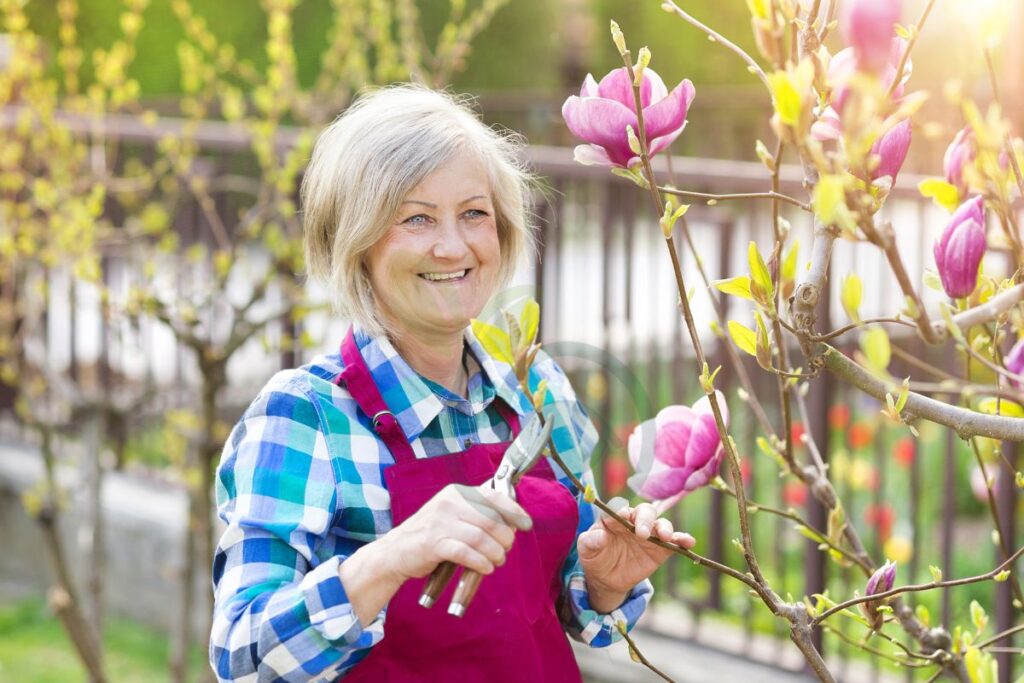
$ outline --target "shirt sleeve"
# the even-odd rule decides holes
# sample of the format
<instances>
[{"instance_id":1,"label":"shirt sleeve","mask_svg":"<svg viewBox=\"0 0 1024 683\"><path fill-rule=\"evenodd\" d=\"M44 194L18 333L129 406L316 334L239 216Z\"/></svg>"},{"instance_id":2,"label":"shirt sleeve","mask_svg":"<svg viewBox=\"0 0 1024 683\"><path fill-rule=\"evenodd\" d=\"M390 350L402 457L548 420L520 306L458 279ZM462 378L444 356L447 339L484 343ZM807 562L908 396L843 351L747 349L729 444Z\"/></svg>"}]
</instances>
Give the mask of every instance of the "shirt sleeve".
<instances>
[{"instance_id":1,"label":"shirt sleeve","mask_svg":"<svg viewBox=\"0 0 1024 683\"><path fill-rule=\"evenodd\" d=\"M299 382L291 381L264 390L233 429L223 452L216 483L218 513L227 525L218 545L213 565L214 613L209 652L210 663L219 681L296 682L345 671L358 663L383 636L384 610L366 629L361 626L337 573L346 555L319 558L316 551L326 537L339 510L336 478L316 403Z\"/></svg>"},{"instance_id":2,"label":"shirt sleeve","mask_svg":"<svg viewBox=\"0 0 1024 683\"><path fill-rule=\"evenodd\" d=\"M591 455L598 440L598 434L584 407L577 399L575 393L562 369L542 351L531 370L531 391L543 380L547 380L548 389L543 408L546 417L554 420L552 435L554 445L562 459L584 486L593 485L594 479L590 464ZM616 623L624 622L627 630L631 630L645 610L653 594L653 586L646 580L636 585L618 608L609 613L599 613L591 608L585 577L574 541L562 571L562 595L560 601L560 615L567 632L575 639L593 647L604 647L622 639ZM579 522L576 533L577 537L592 526L596 517L596 508L585 500L582 491L578 491L553 461L552 467L564 484L576 495L579 508Z\"/></svg>"}]
</instances>

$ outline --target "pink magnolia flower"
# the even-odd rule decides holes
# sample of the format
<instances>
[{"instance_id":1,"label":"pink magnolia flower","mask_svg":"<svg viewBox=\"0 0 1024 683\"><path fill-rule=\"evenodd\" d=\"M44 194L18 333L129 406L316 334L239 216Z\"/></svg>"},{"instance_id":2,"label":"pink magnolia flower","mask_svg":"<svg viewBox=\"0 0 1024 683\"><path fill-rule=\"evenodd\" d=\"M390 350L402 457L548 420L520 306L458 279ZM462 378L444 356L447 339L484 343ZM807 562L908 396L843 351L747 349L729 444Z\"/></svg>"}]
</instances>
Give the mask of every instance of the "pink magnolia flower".
<instances>
[{"instance_id":1,"label":"pink magnolia flower","mask_svg":"<svg viewBox=\"0 0 1024 683\"><path fill-rule=\"evenodd\" d=\"M590 144L576 146L574 155L577 163L627 168L639 162L639 157L630 149L626 126L631 126L639 134L634 102L632 81L626 68L622 67L605 75L599 83L588 73L578 96L570 96L563 105L562 114L568 128L575 136ZM675 140L685 127L687 112L695 94L695 89L689 80L685 79L669 92L660 76L652 69L645 67L641 87L641 101L648 144L652 155L662 151Z\"/></svg>"},{"instance_id":2,"label":"pink magnolia flower","mask_svg":"<svg viewBox=\"0 0 1024 683\"><path fill-rule=\"evenodd\" d=\"M887 560L884 565L875 571L869 579L865 588L865 595L872 595L889 591L893 588L897 569L897 563Z\"/></svg>"},{"instance_id":3,"label":"pink magnolia flower","mask_svg":"<svg viewBox=\"0 0 1024 683\"><path fill-rule=\"evenodd\" d=\"M717 474L722 455L721 441L708 397L704 396L691 407L675 405L665 407L652 419L638 425L629 438L627 447L630 460L636 472L629 482L634 491L646 499L659 502L660 509L666 509L688 493L708 484ZM727 405L721 393L715 392L724 417L728 422Z\"/></svg>"},{"instance_id":4,"label":"pink magnolia flower","mask_svg":"<svg viewBox=\"0 0 1024 683\"><path fill-rule=\"evenodd\" d=\"M976 287L979 265L986 249L985 214L982 197L977 196L963 203L952 216L939 241L934 244L933 252L944 291L952 298L961 298L970 295Z\"/></svg>"},{"instance_id":5,"label":"pink magnolia flower","mask_svg":"<svg viewBox=\"0 0 1024 683\"><path fill-rule=\"evenodd\" d=\"M1007 370L1016 375L1024 375L1024 338L1020 338L1004 358L1004 364ZM1011 383L1019 390L1023 388L1020 382L1011 379Z\"/></svg>"},{"instance_id":6,"label":"pink magnolia flower","mask_svg":"<svg viewBox=\"0 0 1024 683\"><path fill-rule=\"evenodd\" d=\"M892 127L880 136L873 146L871 153L879 156L879 163L872 173L871 179L875 180L887 176L891 178L894 186L898 174L906 158L912 138L912 129L910 120L906 119Z\"/></svg>"},{"instance_id":7,"label":"pink magnolia flower","mask_svg":"<svg viewBox=\"0 0 1024 683\"><path fill-rule=\"evenodd\" d=\"M974 160L977 154L977 147L973 130L968 126L960 130L947 148L944 156L943 165L946 181L957 187L961 199L968 191L967 181L964 174L965 170Z\"/></svg>"},{"instance_id":8,"label":"pink magnolia flower","mask_svg":"<svg viewBox=\"0 0 1024 683\"><path fill-rule=\"evenodd\" d=\"M885 66L895 25L901 20L901 0L847 0L841 4L839 24L845 43L853 48L859 68L866 71L877 72Z\"/></svg>"},{"instance_id":9,"label":"pink magnolia flower","mask_svg":"<svg viewBox=\"0 0 1024 683\"><path fill-rule=\"evenodd\" d=\"M853 48L845 48L830 57L827 80L831 89L830 104L834 112L842 112L850 92L849 83L860 69L860 64ZM888 41L888 50L886 62L878 72L882 87L891 89L896 78L899 63L908 45L907 41L900 37L890 37ZM908 57L898 84L893 90L892 96L895 101L903 97L905 86L913 71L913 61Z\"/></svg>"},{"instance_id":10,"label":"pink magnolia flower","mask_svg":"<svg viewBox=\"0 0 1024 683\"><path fill-rule=\"evenodd\" d=\"M897 568L897 563L887 560L884 565L876 570L869 579L865 588L865 596L873 595L886 592L892 589L894 585ZM880 629L883 624L884 616L877 608L885 603L887 599L869 601L860 604L865 616L869 619L874 630Z\"/></svg>"}]
</instances>

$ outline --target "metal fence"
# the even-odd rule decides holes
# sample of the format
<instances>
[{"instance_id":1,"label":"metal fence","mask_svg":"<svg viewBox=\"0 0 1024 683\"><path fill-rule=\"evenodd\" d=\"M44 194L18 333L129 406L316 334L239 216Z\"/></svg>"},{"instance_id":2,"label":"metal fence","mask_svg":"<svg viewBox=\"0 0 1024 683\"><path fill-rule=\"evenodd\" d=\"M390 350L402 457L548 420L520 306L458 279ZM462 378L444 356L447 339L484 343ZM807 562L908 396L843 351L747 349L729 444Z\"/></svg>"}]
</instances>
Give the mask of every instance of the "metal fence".
<instances>
[{"instance_id":1,"label":"metal fence","mask_svg":"<svg viewBox=\"0 0 1024 683\"><path fill-rule=\"evenodd\" d=\"M660 404L689 402L698 396L697 369L677 307L677 293L648 195L604 170L573 163L569 148L534 146L525 149L532 167L550 186L535 206L540 247L537 262L523 267L506 299L530 291L542 305L542 342L566 369L602 436L593 464L599 480L608 488L621 485L625 435L630 425L653 416ZM950 432L935 432L898 473L891 450L895 429L877 425L878 403L860 399L825 375L813 382L808 419L800 421L834 463L838 452L851 464L850 425L830 424L830 406L847 405L875 430L866 448L876 480L866 494L877 513L890 497L900 499L899 524L905 524L910 560L900 580L919 580L928 563L940 566L948 577L957 574L957 551L983 555L988 567L1003 560L986 539L968 546L958 529L978 529L977 523L956 514L965 454ZM139 331L113 330L101 314L95 291L54 270L50 282L46 353L56 369L67 369L76 376L99 366L103 377L151 377L165 388L165 405L186 404L197 373L194 359L158 321L146 321ZM694 242L711 280L746 272L746 244L753 239L767 252L772 243L770 206L763 200L694 205L687 217ZM863 578L833 567L816 544L791 532L787 521L757 516L754 545L779 594L808 595L829 587L846 595L863 586ZM662 594L683 602L694 617L694 638L706 618L738 620L750 638L732 646L749 653L755 631L775 628L742 589L674 559L659 579ZM824 512L817 504L791 496L755 445L756 428L735 389L735 378L727 366L718 381L729 396L735 439L749 467L748 491L752 499L782 508L796 503L815 527L825 528ZM903 175L883 212L897 227L899 247L911 275L920 283L944 215L916 194L917 177ZM758 163L678 157L656 163L658 173L671 173L678 188L711 193L765 191L769 181ZM705 490L684 501L674 512L681 527L694 529L704 555L739 566L741 562L728 540L737 535L730 499ZM865 283L863 316L891 314L903 299L888 278L884 259L869 246L845 242L838 245L831 265L832 282L855 270ZM201 148L203 172L212 179L244 167L249 153L246 133L212 121L199 127L195 137ZM232 401L239 413L272 371L302 362L301 354L268 355L257 342L243 349L229 367ZM719 296L728 316L749 324L750 312L734 300L704 290L691 255L680 248L685 278L694 291L694 311L709 356L726 366L720 339L712 332L710 296ZM110 117L105 124L108 136L145 154L154 154L157 140L176 126L173 122L147 127L132 117ZM1005 476L997 504L1009 537L1019 543L1017 490ZM175 217L183 250L206 233L202 211L183 205ZM305 323L325 351L336 347L345 322L315 315ZM772 419L778 423L775 379L751 364L750 373ZM1008 583L994 588L995 629L1009 628L1015 619ZM910 354L948 368L953 359L947 352L925 348L915 338L893 336ZM787 206L784 212L806 256L810 247L810 218ZM819 311L819 330L842 324L836 286ZM781 192L800 198L806 195L798 169L783 168ZM219 217L230 228L238 216L227 188L216 197ZM879 562L886 529L876 519L867 544ZM947 624L955 615L947 592L935 617ZM849 651L840 638L828 638L827 650L842 659ZM110 269L110 278L133 278L131 263ZM1010 681L1011 655L1001 654L1001 675ZM892 374L901 377L911 373L905 362L895 359ZM283 131L278 143L289 146L297 131ZM1003 449L1012 465L1017 461L1014 447ZM925 300L934 302L939 293L925 291ZM270 333L296 332L282 327Z\"/></svg>"}]
</instances>

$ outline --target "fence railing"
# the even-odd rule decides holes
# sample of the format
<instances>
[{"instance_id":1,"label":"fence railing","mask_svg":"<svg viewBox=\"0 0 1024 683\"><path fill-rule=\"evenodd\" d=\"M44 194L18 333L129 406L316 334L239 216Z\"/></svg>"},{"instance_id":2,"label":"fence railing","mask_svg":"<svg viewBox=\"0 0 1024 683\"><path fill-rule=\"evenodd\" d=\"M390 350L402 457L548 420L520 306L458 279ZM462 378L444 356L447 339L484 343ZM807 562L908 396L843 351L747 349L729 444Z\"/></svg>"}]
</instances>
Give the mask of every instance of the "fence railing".
<instances>
[{"instance_id":1,"label":"fence railing","mask_svg":"<svg viewBox=\"0 0 1024 683\"><path fill-rule=\"evenodd\" d=\"M622 489L627 427L651 416L666 403L689 403L700 394L695 364L677 306L677 294L660 232L646 194L602 169L574 164L570 148L533 146L524 150L533 168L550 186L535 206L540 247L537 262L523 266L505 300L530 291L542 306L542 342L566 369L602 436L592 464L607 493ZM855 523L870 522L868 545L878 563L895 537L906 562L902 580L920 579L928 564L938 564L947 576L957 576L979 561L986 570L1002 559L977 529L992 527L956 511L973 505L963 500L966 451L947 430L922 428L922 440L911 442L909 457L899 429L880 424L877 405L824 375L811 383L810 414L799 419L830 461L840 494L850 494L855 502L847 511ZM196 376L195 360L157 320L144 321L138 332L109 329L94 291L57 270L51 272L46 358L76 376L100 366L103 377L149 377L164 387L165 404L186 404ZM811 498L773 475L774 464L758 453L755 424L735 391L737 384L710 324L714 317L709 297L717 295L728 317L749 323L750 311L702 285L692 255L680 249L684 275L693 295L694 312L709 355L724 367L718 383L729 395L733 433L746 464L748 496L771 506L800 508L814 527L825 529L824 511ZM695 204L687 216L694 245L711 280L746 272L746 244L756 240L766 252L772 243L770 204L761 200ZM793 534L787 521L760 515L755 517L755 548L778 592L796 597L829 589L844 596L863 586L863 577L831 564L815 543ZM747 632L778 627L764 618L743 589L674 559L660 578L662 594L683 600L699 619L713 615L739 620ZM894 221L900 251L914 280L920 284L944 215L919 196L916 177L903 175L890 196L882 217ZM687 190L717 194L768 190L767 173L756 163L677 157L657 160L655 170ZM713 490L695 493L675 510L677 524L694 531L706 556L740 566L742 562L728 541L738 534L729 500ZM884 258L866 244L841 243L833 256L831 282L854 270L864 282L863 317L890 314L903 298L890 282ZM249 153L247 133L224 123L206 122L191 134L201 149L202 172L213 179L242 167ZM265 379L283 365L302 363L302 354L270 355L255 341L242 349L228 369L232 399L239 413ZM164 120L149 126L135 118L111 116L101 123L108 137L152 155L161 136L180 132L180 124ZM184 249L207 233L203 211L185 204L174 218ZM305 322L325 352L335 348L346 323L318 314ZM998 489L998 508L1011 539L1018 539L1016 489L1007 478ZM751 364L750 373L773 421L779 425L776 380ZM954 357L894 332L893 337L912 356L950 368ZM997 631L1010 627L1014 618L1008 584L1002 583L990 595ZM809 253L811 224L808 215L784 204L783 213L800 243L802 257ZM802 199L807 195L799 168L783 167L780 192ZM841 324L836 286L818 311L821 331ZM238 217L227 187L216 198L218 216L229 230ZM68 115L65 122L74 132L95 132L97 122ZM946 591L934 619L959 618ZM828 638L828 651L843 657L848 649L840 638ZM110 277L128 277L141 266L124 261ZM896 358L892 370L895 377L910 374L907 363ZM298 131L284 130L277 144L291 146ZM1001 656L1001 673L1009 680L1010 656ZM1012 466L1018 457L1012 446L1002 450ZM7 111L0 124L13 122L16 112ZM853 412L844 422L837 406ZM939 296L925 289L926 303Z\"/></svg>"}]
</instances>

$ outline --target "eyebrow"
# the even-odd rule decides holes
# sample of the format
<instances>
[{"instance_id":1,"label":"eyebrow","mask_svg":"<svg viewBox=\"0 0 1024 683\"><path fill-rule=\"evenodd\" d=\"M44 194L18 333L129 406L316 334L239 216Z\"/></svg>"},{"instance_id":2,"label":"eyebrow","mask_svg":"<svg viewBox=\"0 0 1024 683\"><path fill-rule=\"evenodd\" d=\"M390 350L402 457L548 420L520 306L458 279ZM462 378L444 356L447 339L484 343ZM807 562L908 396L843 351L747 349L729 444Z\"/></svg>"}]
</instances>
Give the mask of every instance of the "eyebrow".
<instances>
[{"instance_id":1,"label":"eyebrow","mask_svg":"<svg viewBox=\"0 0 1024 683\"><path fill-rule=\"evenodd\" d=\"M401 203L404 204L417 204L436 209L437 205L432 203L420 200L406 200ZM489 199L488 195L476 195L463 200L459 204L461 205L479 199Z\"/></svg>"}]
</instances>

